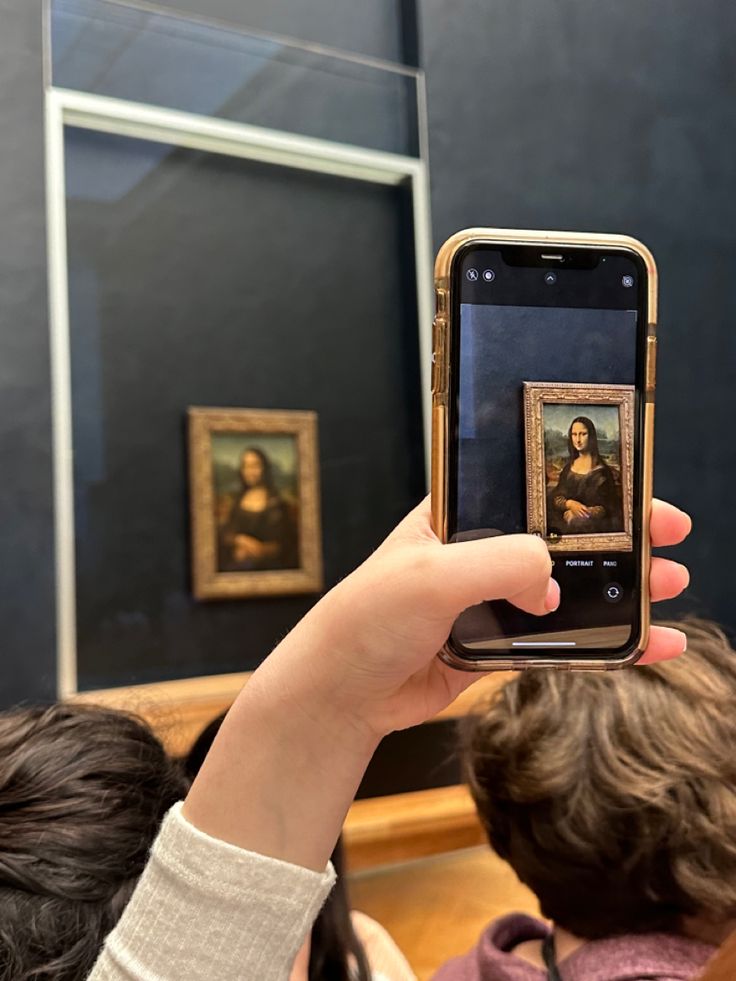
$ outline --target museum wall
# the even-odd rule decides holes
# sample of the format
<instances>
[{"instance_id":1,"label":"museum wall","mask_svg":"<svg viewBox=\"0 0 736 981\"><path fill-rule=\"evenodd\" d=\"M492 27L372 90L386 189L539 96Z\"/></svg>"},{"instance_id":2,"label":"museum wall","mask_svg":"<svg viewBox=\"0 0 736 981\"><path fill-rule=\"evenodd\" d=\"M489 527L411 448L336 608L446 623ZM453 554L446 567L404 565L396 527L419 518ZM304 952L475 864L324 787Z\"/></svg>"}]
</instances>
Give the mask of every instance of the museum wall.
<instances>
[{"instance_id":1,"label":"museum wall","mask_svg":"<svg viewBox=\"0 0 736 981\"><path fill-rule=\"evenodd\" d=\"M673 554L690 566L693 581L685 597L657 608L659 616L687 612L716 618L736 635L736 610L731 599L730 556L736 547L736 525L727 502L736 471L736 445L726 434L736 414L736 389L732 381L736 356L736 198L733 192L736 145L736 74L733 69L736 9L728 0L704 0L695 7L687 0L622 0L616 3L536 0L421 0L421 47L427 76L433 220L437 244L458 228L474 225L624 232L641 238L654 252L661 278L655 450L655 493L680 505L692 514L696 533Z\"/></svg>"},{"instance_id":2,"label":"museum wall","mask_svg":"<svg viewBox=\"0 0 736 981\"><path fill-rule=\"evenodd\" d=\"M699 533L678 552L694 569L690 594L674 607L714 616L736 630L724 557L736 534L723 498L736 469L732 442L719 433L736 408L730 367L734 362L734 207L730 174L734 145L734 76L728 69L736 16L726 2L707 0L698 7L698 30L692 30L692 6L680 0L611 4L537 0L422 0L418 10L420 59L427 72L434 244L459 227L474 224L625 231L640 236L655 251L663 277L655 490L693 512ZM146 672L151 641L134 616L119 618L116 632L98 630L107 601L125 592L124 612L155 606L182 657L156 677L250 668L315 598L272 598L257 604L189 606L184 412L188 404L248 404L274 408L313 408L328 418L326 386L280 387L278 380L298 376L299 343L290 351L284 337L303 337L303 325L288 315L297 292L271 282L273 344L251 376L228 377L228 308L216 310L222 344L207 347L207 328L195 301L197 264L208 244L192 240L190 262L176 274L188 290L180 332L168 334L168 351L186 348L191 355L161 386L170 403L164 428L150 430L149 460L170 459L179 484L165 482L155 464L136 476L132 498L124 481L97 487L80 506L83 592L81 652L90 686L117 681L126 668L121 652L135 651L130 680L152 680ZM395 191L350 196L366 232L360 244L372 258L371 278L383 284L367 308L355 311L356 282L348 277L337 189L319 180L288 186L276 172L265 181L253 165L217 169L206 201L187 193L187 181L213 164L184 151L170 158L166 178L137 192L165 199L179 236L202 220L196 207L221 215L220 236L232 235L234 218L221 203L234 193L249 216L242 254L257 247L259 224L279 202L292 201L288 265L304 255L310 230L327 214L319 250L322 274L334 243L334 316L315 339L345 371L345 389L331 394L354 399L343 426L325 430L322 449L325 528L325 582L333 582L364 556L422 489L414 342L401 328L411 302L403 285L407 245L397 220L405 203ZM54 560L44 197L41 5L27 0L0 0L0 111L5 147L0 168L0 461L3 663L0 703L54 696ZM233 3L220 0L207 6L208 15L376 57L412 62L418 53L411 4ZM124 351L115 350L120 324L127 315L132 335L144 346L152 328L108 297L97 339L121 370L109 375L75 423L88 454L80 464L95 476L94 404L104 392L105 419L117 434L144 433L161 406L159 346L126 374ZM146 227L144 210L125 238L106 240L100 231L114 204L74 210L70 233L76 303L90 301L84 255L121 275L103 280L113 299L121 298L141 274L142 243L154 241L161 229ZM350 448L361 432L366 379L361 354L376 322L391 340L372 367L385 381L386 419L400 414L399 426L382 425L387 439L363 448L361 468L350 472ZM140 540L164 527L177 545L162 567L145 565L108 517L129 507L146 517ZM220 286L250 325L259 318L238 280L238 258L228 254L220 265ZM342 477L353 481L354 505L346 509ZM197 13L195 0L168 5ZM141 378L140 398L131 396L135 377ZM166 289L167 270L156 267ZM389 400L401 388L400 405Z\"/></svg>"},{"instance_id":3,"label":"museum wall","mask_svg":"<svg viewBox=\"0 0 736 981\"><path fill-rule=\"evenodd\" d=\"M204 185L213 163L180 151L154 188L142 181L131 207L140 209L140 220L105 249L105 221L114 222L113 205L99 200L69 208L70 305L80 311L93 302L104 313L92 336L72 317L72 369L80 377L97 350L101 361L94 382L81 385L74 421L77 540L79 651L86 687L252 668L316 598L316 594L247 603L193 604L190 597L185 408L190 404L322 409L328 394L353 400L336 429L321 429L323 508L338 521L325 521L325 582L335 581L355 565L423 492L416 338L401 329L413 302L398 282L412 258L403 241L401 192L351 187L346 212L362 227L354 248L363 250L372 237L393 243L369 272L382 285L356 318L369 333L360 343L386 365L369 364L345 327L347 297L361 286L346 279L345 221L340 219L342 189L326 180L303 178L295 189L285 173L261 173L256 165L221 167L213 177L209 199L187 197L186 179L198 167ZM56 688L53 519L44 182L42 4L3 1L0 10L0 110L7 153L0 168L1 320L3 519L0 533L3 585L0 597L4 666L0 679L0 704L54 696ZM159 350L141 348L132 369L136 392L104 317L122 322L129 312L115 300L150 271L156 233L183 234L236 187L249 218L250 240L240 233L240 254L224 257L206 300L235 291L217 312L187 295L167 354L180 370L170 376L167 425L157 427L153 416L162 417ZM386 3L335 9L329 3L305 4L207 5L208 17L399 61L406 31L404 7ZM245 297L241 266L279 201L277 220L286 219L284 268L299 269L299 276L262 285L272 299L268 312L252 308L258 297ZM391 419L386 440L362 445L366 468L350 510L336 506L345 496L339 481L355 479L354 450L372 402L371 373L376 370L387 388L379 408ZM234 370L232 339L207 347L206 334L229 317L233 335L246 324L266 339L260 360L252 357L240 378ZM177 269L177 282L196 295L203 254L234 234L237 211L220 207L221 222L206 242L192 237L188 269ZM126 432L148 439L148 473L125 475L122 459L107 455L103 480L99 446L124 447ZM334 306L319 317L309 305L295 318L294 298L307 280L320 297L319 275L334 282ZM160 193L180 220L179 228L146 226L146 201ZM150 533L176 543L164 560L147 561L141 548ZM143 341L160 310L151 310L148 318L131 317L127 333ZM108 275L95 284L84 258L95 252L99 269L120 269L117 282ZM165 486L155 483L167 453L174 454L176 480ZM150 671L151 651L173 643L179 654ZM370 342L378 322L396 342L392 350ZM172 283L166 261L153 265L160 284ZM340 370L343 384L326 386L319 374ZM409 398L395 376L409 365ZM209 366L192 385L192 374L204 356ZM104 182L101 150L95 180ZM284 344L283 329L302 341ZM197 12L196 5L179 4L181 13ZM314 364L304 363L304 350L313 350ZM159 619L153 632L144 626L151 617ZM148 252L136 248L149 238Z\"/></svg>"},{"instance_id":4,"label":"museum wall","mask_svg":"<svg viewBox=\"0 0 736 981\"><path fill-rule=\"evenodd\" d=\"M0 705L7 705L21 699L50 698L55 694L55 606L49 354L46 278L46 233L44 185L43 87L41 2L23 0L0 0L0 130L4 137L0 157L0 471L0 646L3 667L0 671Z\"/></svg>"}]
</instances>

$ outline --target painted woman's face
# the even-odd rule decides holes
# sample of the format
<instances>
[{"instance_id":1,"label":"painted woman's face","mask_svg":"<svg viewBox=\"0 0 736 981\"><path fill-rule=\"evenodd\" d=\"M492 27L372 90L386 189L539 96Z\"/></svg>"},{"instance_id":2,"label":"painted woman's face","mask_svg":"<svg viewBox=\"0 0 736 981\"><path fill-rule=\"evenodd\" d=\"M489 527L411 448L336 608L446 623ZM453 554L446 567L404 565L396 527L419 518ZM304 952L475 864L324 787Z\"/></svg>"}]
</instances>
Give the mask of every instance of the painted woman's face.
<instances>
[{"instance_id":1,"label":"painted woman's face","mask_svg":"<svg viewBox=\"0 0 736 981\"><path fill-rule=\"evenodd\" d=\"M579 454L587 451L589 439L587 426L580 422L575 422L572 427L571 432L571 439L573 447Z\"/></svg>"},{"instance_id":2,"label":"painted woman's face","mask_svg":"<svg viewBox=\"0 0 736 981\"><path fill-rule=\"evenodd\" d=\"M262 482L263 476L263 467L261 459L256 453L250 452L246 452L243 457L241 463L241 476L246 487L256 487Z\"/></svg>"}]
</instances>

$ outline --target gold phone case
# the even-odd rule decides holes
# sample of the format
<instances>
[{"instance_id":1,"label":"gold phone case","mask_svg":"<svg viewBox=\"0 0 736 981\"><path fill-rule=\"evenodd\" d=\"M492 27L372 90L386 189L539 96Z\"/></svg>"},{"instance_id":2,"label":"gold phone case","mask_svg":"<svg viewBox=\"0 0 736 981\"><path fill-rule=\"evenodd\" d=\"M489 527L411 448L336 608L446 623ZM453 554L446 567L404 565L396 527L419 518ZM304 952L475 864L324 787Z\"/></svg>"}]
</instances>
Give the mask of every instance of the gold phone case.
<instances>
[{"instance_id":1,"label":"gold phone case","mask_svg":"<svg viewBox=\"0 0 736 981\"><path fill-rule=\"evenodd\" d=\"M619 659L529 656L477 659L461 658L447 644L440 653L443 660L454 668L471 671L516 670L534 667L550 667L561 669L611 670L634 664L647 646L650 623L649 579L650 553L649 523L651 510L652 488L657 305L657 270L653 256L641 242L628 236L589 233L473 228L460 231L447 240L439 250L435 265L435 289L436 311L433 329L431 492L433 524L437 535L445 543L448 539L447 525L449 424L448 405L449 378L451 374L449 332L454 305L450 292L452 268L457 253L467 245L487 244L495 246L514 245L544 246L549 248L580 247L601 248L637 254L647 268L647 328L644 401L643 450L643 471L640 475L643 510L639 560L642 572L641 581L640 634L633 652Z\"/></svg>"}]
</instances>

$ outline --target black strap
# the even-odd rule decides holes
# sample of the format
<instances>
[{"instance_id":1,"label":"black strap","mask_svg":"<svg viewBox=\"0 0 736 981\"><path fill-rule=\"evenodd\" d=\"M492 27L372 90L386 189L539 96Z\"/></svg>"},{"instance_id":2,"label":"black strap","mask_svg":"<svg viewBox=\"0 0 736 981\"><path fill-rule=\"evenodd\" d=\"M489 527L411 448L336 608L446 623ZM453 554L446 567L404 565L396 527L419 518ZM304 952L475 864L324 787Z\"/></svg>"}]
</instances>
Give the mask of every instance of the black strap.
<instances>
[{"instance_id":1,"label":"black strap","mask_svg":"<svg viewBox=\"0 0 736 981\"><path fill-rule=\"evenodd\" d=\"M542 942L542 954L548 973L548 981L562 981L561 975L557 966L553 933L549 933Z\"/></svg>"}]
</instances>

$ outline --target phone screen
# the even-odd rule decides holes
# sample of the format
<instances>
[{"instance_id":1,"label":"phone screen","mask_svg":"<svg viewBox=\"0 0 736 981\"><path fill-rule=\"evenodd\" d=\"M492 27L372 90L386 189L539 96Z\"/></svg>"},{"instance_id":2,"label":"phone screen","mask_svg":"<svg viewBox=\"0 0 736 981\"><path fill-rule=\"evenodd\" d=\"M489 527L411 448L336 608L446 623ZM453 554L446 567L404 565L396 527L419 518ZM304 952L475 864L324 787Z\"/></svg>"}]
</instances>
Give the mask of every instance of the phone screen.
<instances>
[{"instance_id":1,"label":"phone screen","mask_svg":"<svg viewBox=\"0 0 736 981\"><path fill-rule=\"evenodd\" d=\"M542 537L549 548L562 597L558 611L540 618L524 613L505 601L483 603L465 612L456 622L449 643L464 658L555 656L582 658L623 657L639 636L641 572L639 560L642 511L642 451L644 375L647 331L647 275L645 263L635 252L564 248L470 246L456 256L453 275L448 404L450 427L448 525L449 541L513 533L531 533Z\"/></svg>"}]
</instances>

